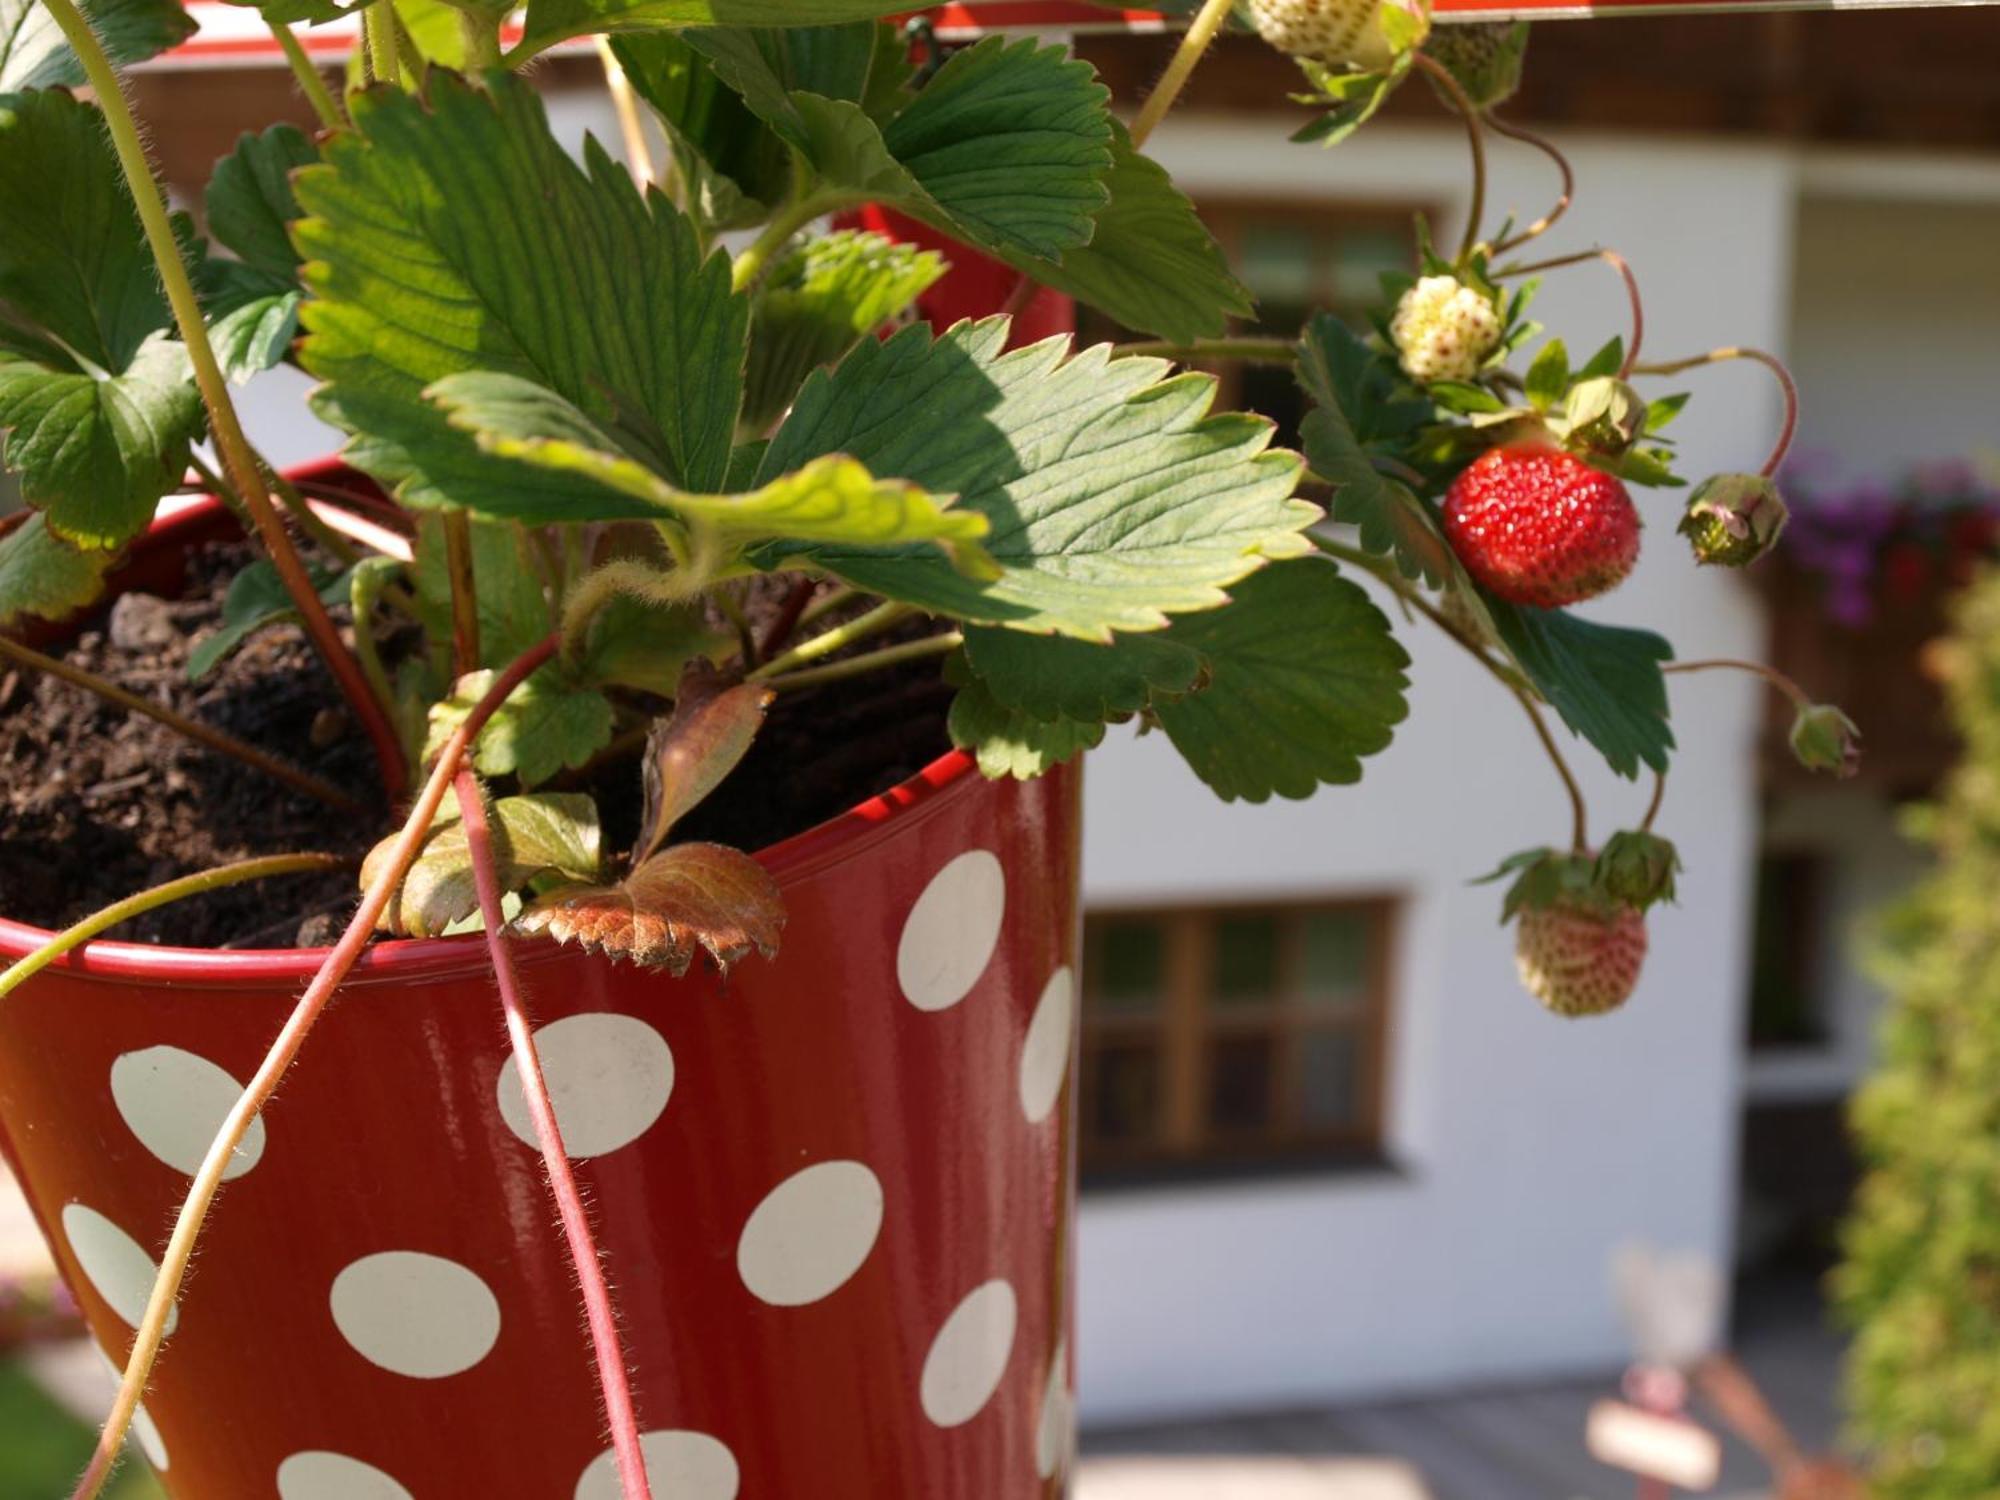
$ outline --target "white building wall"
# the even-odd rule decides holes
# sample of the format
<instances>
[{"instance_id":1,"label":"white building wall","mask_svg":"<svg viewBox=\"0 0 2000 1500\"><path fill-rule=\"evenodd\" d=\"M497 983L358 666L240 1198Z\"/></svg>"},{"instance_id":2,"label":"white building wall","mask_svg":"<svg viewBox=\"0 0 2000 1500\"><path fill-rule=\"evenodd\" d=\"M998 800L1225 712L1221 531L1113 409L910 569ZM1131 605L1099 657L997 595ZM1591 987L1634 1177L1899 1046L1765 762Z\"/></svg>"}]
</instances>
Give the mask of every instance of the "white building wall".
<instances>
[{"instance_id":1,"label":"white building wall","mask_svg":"<svg viewBox=\"0 0 2000 1500\"><path fill-rule=\"evenodd\" d=\"M1092 760L1086 809L1085 896L1106 905L1399 889L1405 903L1393 976L1388 1172L1086 1195L1079 1238L1081 1402L1088 1421L1296 1402L1611 1364L1627 1353L1607 1283L1611 1251L1633 1237L1729 1259L1755 800L1756 688L1731 676L1701 676L1673 688L1681 751L1662 823L1688 863L1681 905L1657 912L1647 977L1625 1013L1580 1025L1548 1018L1518 987L1495 888L1467 886L1510 852L1566 836L1566 803L1517 706L1435 631L1398 627L1415 660L1410 718L1359 786L1259 808L1219 805L1160 739L1118 738ZM1784 347L1795 169L1780 151L1601 138L1566 139L1582 181L1578 204L1550 250L1614 243L1631 258L1646 290L1650 352L1667 357L1732 342ZM1269 127L1188 116L1170 120L1153 145L1192 192L1459 204L1464 190L1464 139L1452 131L1380 126L1334 152L1274 145ZM1673 531L1677 499L1641 495L1651 529L1638 573L1595 614L1669 633L1685 657L1757 654L1762 636L1752 596L1731 576L1696 574ZM1682 432L1688 473L1758 466L1778 426L1778 398L1751 370L1706 373ZM1536 312L1585 347L1626 328L1625 296L1609 268L1586 266L1553 277ZM1650 788L1617 781L1574 743L1602 833L1636 822ZM1494 200L1536 214L1551 196L1550 173L1532 152L1500 152Z\"/></svg>"}]
</instances>

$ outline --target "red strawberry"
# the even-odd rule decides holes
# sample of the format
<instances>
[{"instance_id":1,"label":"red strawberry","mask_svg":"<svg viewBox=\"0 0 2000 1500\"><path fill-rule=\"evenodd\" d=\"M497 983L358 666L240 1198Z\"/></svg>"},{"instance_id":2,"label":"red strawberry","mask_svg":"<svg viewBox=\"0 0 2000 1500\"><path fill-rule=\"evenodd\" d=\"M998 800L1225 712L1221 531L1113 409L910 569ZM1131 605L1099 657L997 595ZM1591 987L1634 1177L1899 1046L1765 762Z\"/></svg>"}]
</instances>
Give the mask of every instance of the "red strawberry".
<instances>
[{"instance_id":1,"label":"red strawberry","mask_svg":"<svg viewBox=\"0 0 2000 1500\"><path fill-rule=\"evenodd\" d=\"M1516 947L1517 966L1522 983L1550 1012L1569 1017L1597 1016L1621 1008L1636 987L1649 946L1645 917L1635 908L1597 901L1560 899L1547 906L1526 908L1519 914Z\"/></svg>"},{"instance_id":2,"label":"red strawberry","mask_svg":"<svg viewBox=\"0 0 2000 1500\"><path fill-rule=\"evenodd\" d=\"M1447 538L1470 574L1489 591L1512 604L1557 609L1602 594L1623 581L1637 561L1641 521L1623 482L1558 449L1518 445L1491 449L1460 474L1447 495L1443 517Z\"/></svg>"}]
</instances>

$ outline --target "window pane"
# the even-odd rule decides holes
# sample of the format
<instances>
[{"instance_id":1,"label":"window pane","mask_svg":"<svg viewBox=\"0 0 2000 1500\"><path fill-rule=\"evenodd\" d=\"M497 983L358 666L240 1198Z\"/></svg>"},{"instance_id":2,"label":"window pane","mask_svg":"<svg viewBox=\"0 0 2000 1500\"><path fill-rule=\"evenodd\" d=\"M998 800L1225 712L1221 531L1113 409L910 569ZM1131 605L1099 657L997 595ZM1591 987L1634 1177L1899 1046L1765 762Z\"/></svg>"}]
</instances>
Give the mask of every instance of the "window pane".
<instances>
[{"instance_id":1,"label":"window pane","mask_svg":"<svg viewBox=\"0 0 2000 1500\"><path fill-rule=\"evenodd\" d=\"M1307 1006L1314 1009L1344 1009L1360 1002L1365 993L1369 952L1370 920L1366 914L1353 911L1325 911L1306 914L1303 919L1303 997Z\"/></svg>"},{"instance_id":2,"label":"window pane","mask_svg":"<svg viewBox=\"0 0 2000 1500\"><path fill-rule=\"evenodd\" d=\"M1158 921L1119 919L1094 924L1088 937L1094 951L1095 982L1089 1001L1099 1013L1128 1015L1154 1012L1160 1009L1164 987L1164 928Z\"/></svg>"},{"instance_id":3,"label":"window pane","mask_svg":"<svg viewBox=\"0 0 2000 1500\"><path fill-rule=\"evenodd\" d=\"M1308 302L1315 300L1313 237L1306 228L1296 225L1252 222L1243 226L1241 278L1261 303L1269 301Z\"/></svg>"},{"instance_id":4,"label":"window pane","mask_svg":"<svg viewBox=\"0 0 2000 1500\"><path fill-rule=\"evenodd\" d=\"M1232 1037L1213 1044L1209 1057L1209 1123L1216 1133L1239 1133L1267 1128L1272 1121L1276 1047L1275 1039L1269 1036Z\"/></svg>"},{"instance_id":5,"label":"window pane","mask_svg":"<svg viewBox=\"0 0 2000 1500\"><path fill-rule=\"evenodd\" d=\"M1262 1005L1274 1002L1277 993L1279 921L1272 913L1219 917L1214 926L1213 996L1220 1005Z\"/></svg>"},{"instance_id":6,"label":"window pane","mask_svg":"<svg viewBox=\"0 0 2000 1500\"><path fill-rule=\"evenodd\" d=\"M1088 1088L1085 1092L1092 1136L1103 1142L1120 1143L1144 1142L1153 1138L1159 1125L1160 1065L1158 1050L1149 1044L1101 1044L1091 1058Z\"/></svg>"},{"instance_id":7,"label":"window pane","mask_svg":"<svg viewBox=\"0 0 2000 1500\"><path fill-rule=\"evenodd\" d=\"M1307 1130L1321 1131L1351 1128L1360 1124L1360 1054L1355 1035L1345 1031L1315 1031L1301 1037L1299 1118Z\"/></svg>"},{"instance_id":8,"label":"window pane","mask_svg":"<svg viewBox=\"0 0 2000 1500\"><path fill-rule=\"evenodd\" d=\"M1350 231L1343 234L1336 253L1334 271L1334 300L1346 306L1367 306L1381 296L1379 278L1384 272L1411 271L1410 250L1405 236L1387 231Z\"/></svg>"}]
</instances>

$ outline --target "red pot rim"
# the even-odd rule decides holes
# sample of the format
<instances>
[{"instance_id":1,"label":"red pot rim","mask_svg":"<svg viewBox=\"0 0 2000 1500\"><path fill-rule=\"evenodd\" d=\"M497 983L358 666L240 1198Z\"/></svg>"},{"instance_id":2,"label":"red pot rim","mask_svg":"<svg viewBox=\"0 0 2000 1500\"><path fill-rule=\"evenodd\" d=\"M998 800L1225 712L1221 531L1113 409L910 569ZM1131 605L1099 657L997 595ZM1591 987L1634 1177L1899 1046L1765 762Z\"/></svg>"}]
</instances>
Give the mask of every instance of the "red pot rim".
<instances>
[{"instance_id":1,"label":"red pot rim","mask_svg":"<svg viewBox=\"0 0 2000 1500\"><path fill-rule=\"evenodd\" d=\"M966 752L953 749L904 782L790 838L756 852L756 859L781 880L800 878L853 855L900 827L924 818L979 783L975 762ZM266 987L309 980L322 964L328 948L241 950L182 948L97 940L65 955L52 966L74 974L182 985ZM483 938L475 934L451 938L376 942L367 949L353 973L358 982L437 976L486 967ZM0 959L14 961L42 947L54 933L0 916ZM169 545L202 522L219 502L210 500L155 521L147 539ZM337 460L324 460L288 471L290 478L317 478L344 468ZM529 962L563 953L554 943L527 946L519 957Z\"/></svg>"}]
</instances>

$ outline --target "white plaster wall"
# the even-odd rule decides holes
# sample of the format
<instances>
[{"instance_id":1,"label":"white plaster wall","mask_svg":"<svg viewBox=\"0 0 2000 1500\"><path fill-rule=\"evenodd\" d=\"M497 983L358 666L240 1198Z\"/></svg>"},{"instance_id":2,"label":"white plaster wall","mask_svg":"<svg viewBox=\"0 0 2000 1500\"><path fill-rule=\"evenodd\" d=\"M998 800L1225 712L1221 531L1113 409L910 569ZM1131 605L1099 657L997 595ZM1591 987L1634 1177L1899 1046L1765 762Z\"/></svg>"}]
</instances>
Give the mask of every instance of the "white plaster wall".
<instances>
[{"instance_id":1,"label":"white plaster wall","mask_svg":"<svg viewBox=\"0 0 2000 1500\"><path fill-rule=\"evenodd\" d=\"M1754 807L1756 691L1726 676L1676 686L1676 724L1684 745L1663 823L1688 862L1682 904L1656 914L1648 972L1630 1008L1609 1020L1570 1025L1544 1015L1518 987L1494 888L1466 885L1511 851L1564 837L1566 804L1516 705L1436 634L1398 627L1415 659L1410 719L1361 785L1262 808L1218 804L1160 739L1118 738L1092 759L1086 814L1086 898L1111 903L1398 888L1404 896L1390 1064L1390 1143L1398 1173L1086 1196L1079 1238L1081 1399L1087 1421L1271 1405L1615 1363L1627 1350L1606 1283L1610 1252L1635 1236L1729 1260ZM1581 201L1550 250L1611 243L1627 252L1646 288L1652 348L1664 356L1734 342L1784 346L1794 169L1778 151L1584 137L1569 141L1582 183ZM1155 137L1157 152L1192 191L1455 203L1463 189L1463 140L1451 132L1384 126L1331 153L1274 145L1268 129L1184 116ZM1636 576L1594 613L1669 633L1685 656L1757 653L1762 632L1751 596L1729 577L1696 575L1672 531L1676 500L1643 496L1649 544ZM1776 432L1778 401L1768 386L1721 371L1684 422L1687 471L1756 466ZM1609 269L1588 266L1555 277L1537 312L1588 347L1624 327L1624 295ZM1538 213L1551 191L1538 157L1502 150L1495 201ZM1599 769L1586 774L1600 832L1635 822L1647 792Z\"/></svg>"}]
</instances>

